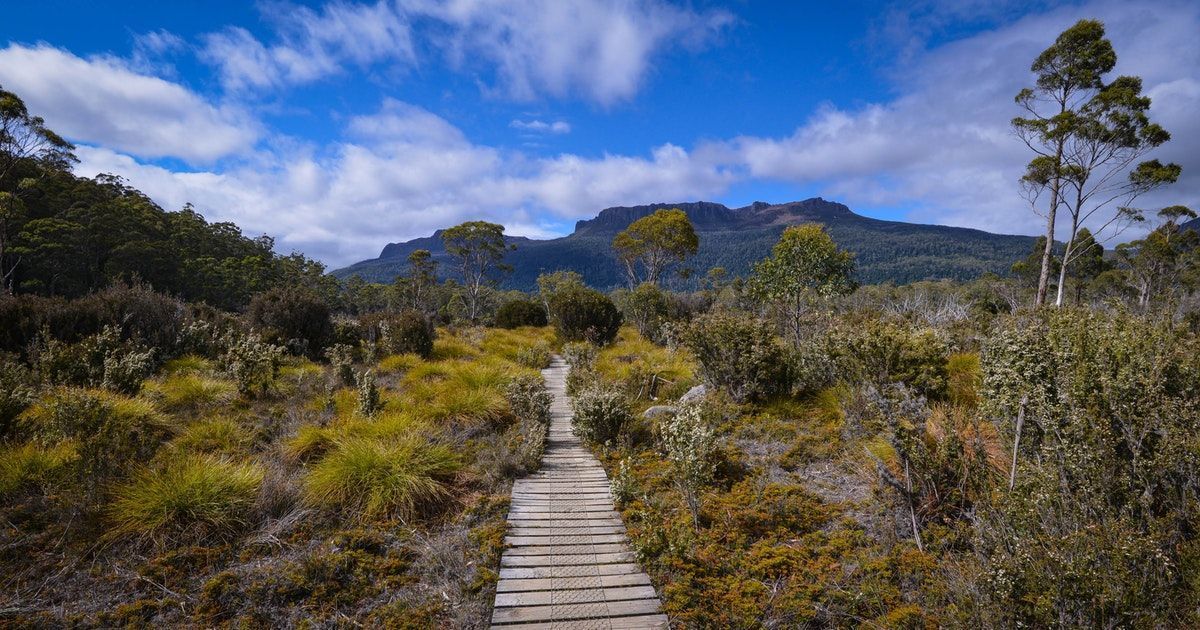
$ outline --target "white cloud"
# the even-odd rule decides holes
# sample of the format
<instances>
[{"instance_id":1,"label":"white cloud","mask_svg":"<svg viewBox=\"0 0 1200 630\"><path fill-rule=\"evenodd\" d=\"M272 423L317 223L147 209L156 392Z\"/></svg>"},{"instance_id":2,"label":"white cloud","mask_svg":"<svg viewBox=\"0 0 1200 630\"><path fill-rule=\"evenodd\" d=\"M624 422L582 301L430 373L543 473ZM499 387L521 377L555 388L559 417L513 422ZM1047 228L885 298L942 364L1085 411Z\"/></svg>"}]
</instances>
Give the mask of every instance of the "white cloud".
<instances>
[{"instance_id":1,"label":"white cloud","mask_svg":"<svg viewBox=\"0 0 1200 630\"><path fill-rule=\"evenodd\" d=\"M401 3L408 11L428 17L452 28L446 37L438 41L455 67L468 68L484 67L495 75L495 88L512 99L531 100L544 95L559 97L578 95L605 105L632 98L651 68L651 58L669 45L695 49L704 45L733 21L731 13L714 10L698 12L658 0L634 0L616 3L599 0L449 0L407 0Z\"/></svg>"},{"instance_id":2,"label":"white cloud","mask_svg":"<svg viewBox=\"0 0 1200 630\"><path fill-rule=\"evenodd\" d=\"M1195 116L1200 98L1200 5L1167 1L1152 5L1100 1L1022 18L1005 26L917 54L896 70L895 78L900 94L895 100L849 110L827 105L787 138L743 137L727 144L725 160L744 162L751 177L815 184L857 209L912 208L911 219L1007 232L1038 233L1044 220L1032 212L1018 193L1017 182L1031 156L1010 131L1009 122L1018 112L1012 100L1019 89L1033 83L1028 64L1063 30L1080 18L1095 17L1104 21L1119 56L1117 72L1143 76L1147 92L1155 99L1150 114L1175 136L1154 155L1184 165L1184 177L1179 183L1140 201L1147 208L1175 203L1200 204L1200 117Z\"/></svg>"},{"instance_id":3,"label":"white cloud","mask_svg":"<svg viewBox=\"0 0 1200 630\"><path fill-rule=\"evenodd\" d=\"M258 125L237 109L213 106L198 95L177 83L138 73L112 58L81 58L67 51L46 45L28 46L11 44L0 51L0 84L20 95L32 111L44 117L50 127L75 141L98 144L145 158L176 157L191 162L208 162L222 157L248 151L260 135Z\"/></svg>"},{"instance_id":4,"label":"white cloud","mask_svg":"<svg viewBox=\"0 0 1200 630\"><path fill-rule=\"evenodd\" d=\"M423 109L397 101L387 101L376 115L351 119L347 132L357 140L334 145L321 157L299 151L280 152L272 168L240 166L221 172L176 172L143 163L106 148L80 146L78 173L89 176L102 172L119 173L167 208L177 208L189 200L212 220L233 220L250 232L276 235L281 250L298 249L337 266L373 255L388 242L420 236L461 221L481 218L504 222L510 233L541 237L557 233L550 225L590 215L598 208L638 200L689 199L721 193L733 180L733 174L674 145L659 146L646 157L604 155L596 160L569 155L538 159L519 153L503 154L495 148L472 144L450 123Z\"/></svg>"},{"instance_id":5,"label":"white cloud","mask_svg":"<svg viewBox=\"0 0 1200 630\"><path fill-rule=\"evenodd\" d=\"M223 84L231 91L267 88L307 83L340 73L346 64L355 64L362 68L383 60L409 65L416 59L410 26L406 18L385 0L380 0L372 4L351 4L336 2L325 5L319 13L310 8L277 2L265 5L264 13L276 24L277 41L266 45L244 28L232 27L203 36L202 58L217 66Z\"/></svg>"},{"instance_id":6,"label":"white cloud","mask_svg":"<svg viewBox=\"0 0 1200 630\"><path fill-rule=\"evenodd\" d=\"M510 127L518 130L543 134L547 133L552 134L566 134L570 132L571 128L570 124L564 121L556 121L548 122L537 119L525 120L514 119L510 123Z\"/></svg>"}]
</instances>

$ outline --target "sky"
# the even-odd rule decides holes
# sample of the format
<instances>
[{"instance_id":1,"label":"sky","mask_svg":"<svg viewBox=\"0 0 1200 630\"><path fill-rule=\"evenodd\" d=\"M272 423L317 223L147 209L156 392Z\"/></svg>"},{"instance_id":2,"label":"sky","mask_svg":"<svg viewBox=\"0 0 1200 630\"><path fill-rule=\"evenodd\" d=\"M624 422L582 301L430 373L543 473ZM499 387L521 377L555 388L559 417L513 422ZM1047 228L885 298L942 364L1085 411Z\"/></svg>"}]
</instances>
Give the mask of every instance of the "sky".
<instances>
[{"instance_id":1,"label":"sky","mask_svg":"<svg viewBox=\"0 0 1200 630\"><path fill-rule=\"evenodd\" d=\"M1153 102L1150 115L1174 136L1152 156L1184 167L1179 183L1138 200L1148 210L1179 203L1200 209L1200 2L1176 0L1049 2L994 0L871 2L588 0L170 1L105 3L61 0L7 0L0 28L0 85L22 97L33 112L77 145L77 175L118 174L170 211L190 202L210 220L235 221L250 235L271 234L282 254L298 250L333 267L376 256L383 246L476 218L503 223L509 233L542 239L570 233L575 223L609 206L711 199L736 208L758 200L777 203L821 196L876 218L972 227L1002 233L1037 234L1044 221L1020 194L1018 180L1031 154L1010 131L1016 92L1033 81L1028 64L1064 29L1083 17L1102 19L1119 57L1116 73L1140 75Z\"/></svg>"}]
</instances>

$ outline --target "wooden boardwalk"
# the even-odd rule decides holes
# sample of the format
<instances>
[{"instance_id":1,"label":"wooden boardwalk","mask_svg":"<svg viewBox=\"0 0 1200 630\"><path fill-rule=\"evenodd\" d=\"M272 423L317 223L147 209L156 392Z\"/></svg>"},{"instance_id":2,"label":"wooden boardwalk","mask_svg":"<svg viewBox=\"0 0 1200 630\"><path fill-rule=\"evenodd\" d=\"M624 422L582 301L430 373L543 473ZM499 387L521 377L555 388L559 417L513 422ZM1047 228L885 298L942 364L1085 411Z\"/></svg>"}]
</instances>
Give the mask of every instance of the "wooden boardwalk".
<instances>
[{"instance_id":1,"label":"wooden boardwalk","mask_svg":"<svg viewBox=\"0 0 1200 630\"><path fill-rule=\"evenodd\" d=\"M651 582L635 561L620 517L614 510L607 476L597 460L585 449L572 431L570 406L565 393L566 364L556 356L550 368L543 371L547 386L554 396L551 426L541 470L515 482L508 522L507 549L503 554L492 619L493 628L553 628L608 629L667 628L668 623Z\"/></svg>"}]
</instances>

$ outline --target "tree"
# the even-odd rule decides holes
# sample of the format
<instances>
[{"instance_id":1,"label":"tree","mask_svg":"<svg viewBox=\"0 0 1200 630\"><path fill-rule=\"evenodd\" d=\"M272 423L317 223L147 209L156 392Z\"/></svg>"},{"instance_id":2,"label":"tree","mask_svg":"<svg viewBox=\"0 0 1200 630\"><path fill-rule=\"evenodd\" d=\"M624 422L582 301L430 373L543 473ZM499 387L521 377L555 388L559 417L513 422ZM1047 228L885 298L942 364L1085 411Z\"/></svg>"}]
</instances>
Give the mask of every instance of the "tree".
<instances>
[{"instance_id":1,"label":"tree","mask_svg":"<svg viewBox=\"0 0 1200 630\"><path fill-rule=\"evenodd\" d=\"M539 288L539 295L543 305L552 320L554 315L551 309L551 302L557 293L570 288L584 288L585 284L582 276L576 271L560 270L550 273L543 273L539 275L536 282Z\"/></svg>"},{"instance_id":2,"label":"tree","mask_svg":"<svg viewBox=\"0 0 1200 630\"><path fill-rule=\"evenodd\" d=\"M1012 125L1017 134L1035 155L1022 179L1022 184L1032 205L1036 208L1042 193L1048 191L1049 201L1046 207L1047 227L1035 304L1039 307L1045 303L1053 254L1057 212L1060 206L1068 142L1076 132L1078 109L1088 96L1103 87L1102 76L1113 68L1116 62L1116 55L1109 41L1105 38L1103 24L1095 20L1081 20L1058 36L1055 42L1038 56L1030 67L1037 76L1035 88L1023 88L1016 97L1016 103L1027 111L1028 117L1014 117Z\"/></svg>"},{"instance_id":3,"label":"tree","mask_svg":"<svg viewBox=\"0 0 1200 630\"><path fill-rule=\"evenodd\" d=\"M1186 207L1178 205L1162 209L1158 214L1165 222L1142 239L1129 243L1120 245L1116 248L1117 258L1127 271L1129 282L1133 285L1139 306L1146 308L1153 298L1169 293L1193 279L1194 271L1200 267L1200 235L1196 231L1182 228L1181 223L1188 218L1195 218L1197 213Z\"/></svg>"},{"instance_id":4,"label":"tree","mask_svg":"<svg viewBox=\"0 0 1200 630\"><path fill-rule=\"evenodd\" d=\"M1046 246L1046 236L1038 236L1035 241L1030 253L1027 257L1013 264L1010 270L1012 274L1022 286L1029 288L1037 288L1043 263L1043 257ZM1049 262L1052 276L1057 276L1057 271L1061 262L1060 258L1053 254Z\"/></svg>"},{"instance_id":5,"label":"tree","mask_svg":"<svg viewBox=\"0 0 1200 630\"><path fill-rule=\"evenodd\" d=\"M418 249L409 254L407 259L409 264L409 271L407 276L397 277L395 285L402 294L402 300L408 307L427 314L433 310L430 304L431 295L437 282L437 274L438 262L432 256L431 251L424 249Z\"/></svg>"},{"instance_id":6,"label":"tree","mask_svg":"<svg viewBox=\"0 0 1200 630\"><path fill-rule=\"evenodd\" d=\"M681 262L698 251L699 240L686 213L679 209L657 210L654 214L638 219L617 235L611 244L625 268L628 285L631 290L644 281L656 286L671 263ZM640 264L642 271L637 270Z\"/></svg>"},{"instance_id":7,"label":"tree","mask_svg":"<svg viewBox=\"0 0 1200 630\"><path fill-rule=\"evenodd\" d=\"M1171 136L1158 125L1150 122L1147 113L1152 99L1141 95L1142 81L1137 77L1121 76L1102 88L1082 106L1064 155L1066 169L1063 178L1068 193L1061 200L1070 220L1055 304L1062 306L1066 276L1076 257L1078 231L1083 223L1096 222L1100 232L1125 219L1139 221L1142 216L1130 206L1138 196L1178 179L1181 169L1177 164L1162 164L1157 160L1144 161L1131 169L1132 165L1149 151L1165 143ZM1087 251L1079 251L1077 255L1086 255Z\"/></svg>"},{"instance_id":8,"label":"tree","mask_svg":"<svg viewBox=\"0 0 1200 630\"><path fill-rule=\"evenodd\" d=\"M66 171L76 159L73 153L74 146L46 127L41 117L31 115L23 101L14 93L5 90L0 85L0 286L6 294L13 294L14 272L22 260L13 256L14 239L28 218L25 205L21 198L44 173Z\"/></svg>"},{"instance_id":9,"label":"tree","mask_svg":"<svg viewBox=\"0 0 1200 630\"><path fill-rule=\"evenodd\" d=\"M760 300L771 304L781 312L794 339L800 339L803 317L816 302L852 292L858 287L853 279L854 267L854 254L839 248L818 223L788 227L772 250L772 256L755 265L751 280L751 291Z\"/></svg>"},{"instance_id":10,"label":"tree","mask_svg":"<svg viewBox=\"0 0 1200 630\"><path fill-rule=\"evenodd\" d=\"M1104 258L1104 248L1102 244L1096 241L1088 228L1081 228L1074 239L1076 253L1072 259L1068 274L1061 276L1064 280L1069 278L1073 281L1075 289L1075 300L1077 304L1082 303L1085 287L1106 271L1111 268L1111 264Z\"/></svg>"},{"instance_id":11,"label":"tree","mask_svg":"<svg viewBox=\"0 0 1200 630\"><path fill-rule=\"evenodd\" d=\"M509 271L511 267L501 262L506 252L515 249L515 245L506 245L504 237L504 229L502 225L481 221L470 221L445 230L442 234L443 242L448 253L457 259L464 283L464 294L467 318L473 322L477 320L481 312L485 290L496 281L491 275L498 271Z\"/></svg>"}]
</instances>

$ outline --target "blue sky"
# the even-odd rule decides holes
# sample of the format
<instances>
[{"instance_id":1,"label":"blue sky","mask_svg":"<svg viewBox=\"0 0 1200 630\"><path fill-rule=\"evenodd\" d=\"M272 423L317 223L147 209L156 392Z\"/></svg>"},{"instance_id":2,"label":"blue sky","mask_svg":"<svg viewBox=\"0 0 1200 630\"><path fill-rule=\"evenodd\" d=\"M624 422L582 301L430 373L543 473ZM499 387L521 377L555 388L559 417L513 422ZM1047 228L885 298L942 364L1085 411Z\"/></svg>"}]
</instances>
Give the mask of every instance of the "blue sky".
<instances>
[{"instance_id":1,"label":"blue sky","mask_svg":"<svg viewBox=\"0 0 1200 630\"><path fill-rule=\"evenodd\" d=\"M0 84L20 94L47 122L79 144L80 174L120 173L170 210L191 201L209 218L236 221L252 233L271 233L284 251L298 249L336 266L375 255L385 243L419 236L463 220L481 218L503 222L513 234L559 235L605 206L710 199L736 206L759 200L780 202L821 195L877 217L1034 234L1041 220L1021 197L1015 182L1028 155L1007 130L1014 93L1029 80L1028 63L1063 29L1081 17L1104 18L1122 61L1117 70L1144 76L1156 118L1176 135L1161 156L1184 164L1185 180L1152 202L1200 204L1198 116L1200 101L1200 3L1178 1L1051 3L985 2L702 2L567 0L379 0L371 2L162 2L96 3L13 0L0 27Z\"/></svg>"}]
</instances>

